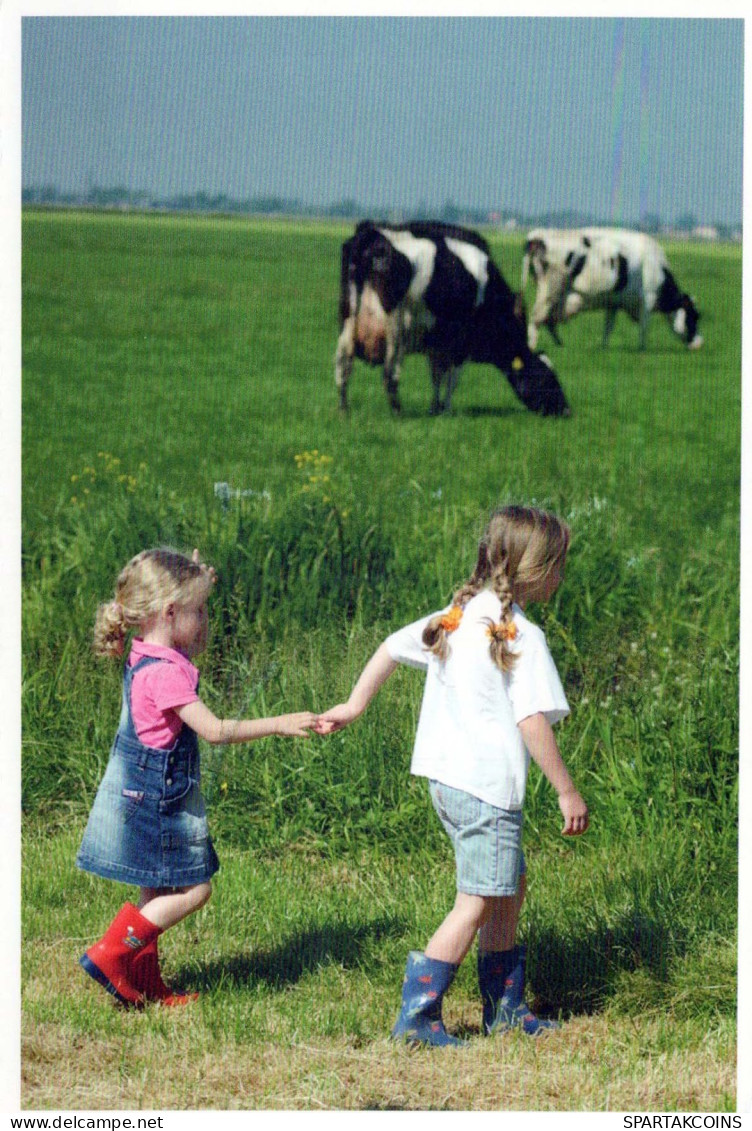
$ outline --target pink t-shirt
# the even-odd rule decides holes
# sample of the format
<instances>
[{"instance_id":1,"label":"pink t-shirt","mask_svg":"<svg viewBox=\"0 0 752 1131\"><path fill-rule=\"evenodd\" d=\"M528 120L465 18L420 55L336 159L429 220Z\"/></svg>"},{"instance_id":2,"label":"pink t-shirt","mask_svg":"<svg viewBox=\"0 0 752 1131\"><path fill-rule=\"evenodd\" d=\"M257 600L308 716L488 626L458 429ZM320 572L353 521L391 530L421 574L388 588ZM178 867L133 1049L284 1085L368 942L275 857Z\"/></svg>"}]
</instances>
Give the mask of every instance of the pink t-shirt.
<instances>
[{"instance_id":1,"label":"pink t-shirt","mask_svg":"<svg viewBox=\"0 0 752 1131\"><path fill-rule=\"evenodd\" d=\"M173 745L183 725L174 708L199 700L197 692L199 671L182 652L163 646L144 642L141 638L134 638L128 659L128 666L133 666L145 657L155 657L168 662L149 664L134 675L131 685L131 705L133 724L140 741L146 745L158 749L166 749Z\"/></svg>"}]
</instances>

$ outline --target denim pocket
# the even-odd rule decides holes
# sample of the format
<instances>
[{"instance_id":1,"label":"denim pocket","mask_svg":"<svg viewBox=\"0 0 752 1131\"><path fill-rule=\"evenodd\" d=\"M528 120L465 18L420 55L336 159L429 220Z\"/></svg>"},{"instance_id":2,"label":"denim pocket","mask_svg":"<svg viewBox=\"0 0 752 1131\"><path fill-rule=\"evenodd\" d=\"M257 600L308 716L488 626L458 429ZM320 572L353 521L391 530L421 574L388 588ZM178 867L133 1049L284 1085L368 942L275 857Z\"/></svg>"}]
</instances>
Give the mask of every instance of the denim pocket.
<instances>
[{"instance_id":1,"label":"denim pocket","mask_svg":"<svg viewBox=\"0 0 752 1131\"><path fill-rule=\"evenodd\" d=\"M160 803L160 812L167 814L173 813L180 808L185 800L197 784L188 771L188 767L183 760L179 760L175 762L168 761L165 770L162 788L162 797Z\"/></svg>"},{"instance_id":2,"label":"denim pocket","mask_svg":"<svg viewBox=\"0 0 752 1131\"><path fill-rule=\"evenodd\" d=\"M134 817L141 807L145 795L143 791L130 788L122 788L120 796L120 808L125 823L127 823Z\"/></svg>"},{"instance_id":3,"label":"denim pocket","mask_svg":"<svg viewBox=\"0 0 752 1131\"><path fill-rule=\"evenodd\" d=\"M430 790L434 806L440 819L451 836L468 826L476 823L480 819L482 803L478 798L465 792L435 781L431 781Z\"/></svg>"}]
</instances>

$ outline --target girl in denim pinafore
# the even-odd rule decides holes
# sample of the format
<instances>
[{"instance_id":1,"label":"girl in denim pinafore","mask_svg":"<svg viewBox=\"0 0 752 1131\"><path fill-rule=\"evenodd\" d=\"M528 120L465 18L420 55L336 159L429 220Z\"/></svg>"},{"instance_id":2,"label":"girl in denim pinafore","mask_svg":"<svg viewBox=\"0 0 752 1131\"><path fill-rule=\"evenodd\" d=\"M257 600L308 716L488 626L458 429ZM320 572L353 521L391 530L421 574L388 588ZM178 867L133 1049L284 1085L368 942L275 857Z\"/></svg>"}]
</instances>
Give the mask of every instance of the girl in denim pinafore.
<instances>
[{"instance_id":1,"label":"girl in denim pinafore","mask_svg":"<svg viewBox=\"0 0 752 1131\"><path fill-rule=\"evenodd\" d=\"M92 808L77 859L78 867L107 879L139 885L139 904L125 903L100 940L79 959L83 969L122 1004L132 1005L151 1000L167 1005L184 1005L198 996L173 991L162 981L156 940L161 933L204 905L212 894L210 879L220 865L209 835L200 782L198 737L210 743L239 743L273 734L306 737L317 717L308 712L254 720L219 720L198 698L198 671L189 661L204 650L207 640L207 599L216 579L215 571L200 562L197 549L190 558L169 549L146 550L128 562L118 578L114 600L98 608L94 637L95 652L122 657L129 629L140 629L124 672L121 718L107 767ZM134 721L134 680L140 676L139 722ZM145 693L144 681L157 664L161 668L149 682L151 697Z\"/></svg>"},{"instance_id":2,"label":"girl in denim pinafore","mask_svg":"<svg viewBox=\"0 0 752 1131\"><path fill-rule=\"evenodd\" d=\"M132 723L131 686L135 675L146 666L169 661L147 655L123 671L123 707L107 770L97 793L77 858L78 866L103 877L148 888L172 888L207 882L220 865L210 838L204 802L200 790L200 769L197 733L184 724L172 748L158 749L142 744Z\"/></svg>"}]
</instances>

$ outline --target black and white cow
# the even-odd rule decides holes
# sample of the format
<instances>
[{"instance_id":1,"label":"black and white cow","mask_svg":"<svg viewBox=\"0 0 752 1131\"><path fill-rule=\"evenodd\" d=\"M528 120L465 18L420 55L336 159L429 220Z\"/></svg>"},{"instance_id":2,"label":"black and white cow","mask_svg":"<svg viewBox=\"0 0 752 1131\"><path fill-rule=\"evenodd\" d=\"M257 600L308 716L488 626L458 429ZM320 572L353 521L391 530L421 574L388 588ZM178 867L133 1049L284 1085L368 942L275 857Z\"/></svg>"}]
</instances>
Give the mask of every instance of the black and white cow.
<instances>
[{"instance_id":1,"label":"black and white cow","mask_svg":"<svg viewBox=\"0 0 752 1131\"><path fill-rule=\"evenodd\" d=\"M531 352L527 344L525 320L512 292L493 261L486 241L472 230L436 222L416 222L398 225L361 221L352 237L343 244L341 257L340 332L335 361L335 378L342 410L347 408L347 387L355 356L373 365L383 365L383 383L393 410L400 411L398 388L400 365L404 356L418 352L427 355L433 386L432 412L448 411L463 362L491 363L505 373L519 399L531 410L546 415L569 415L568 404L556 376L546 359Z\"/></svg>"},{"instance_id":2,"label":"black and white cow","mask_svg":"<svg viewBox=\"0 0 752 1131\"><path fill-rule=\"evenodd\" d=\"M535 349L540 326L545 326L559 345L558 324L584 310L605 309L604 346L613 328L617 312L623 309L640 327L640 348L645 349L648 319L653 310L666 315L673 330L690 349L700 348L704 341L697 331L699 315L691 297L680 290L669 268L664 250L653 238L644 233L619 229L593 228L562 230L540 228L529 231L523 255L522 280L523 294L531 269L536 280L536 296L528 326L528 343Z\"/></svg>"}]
</instances>

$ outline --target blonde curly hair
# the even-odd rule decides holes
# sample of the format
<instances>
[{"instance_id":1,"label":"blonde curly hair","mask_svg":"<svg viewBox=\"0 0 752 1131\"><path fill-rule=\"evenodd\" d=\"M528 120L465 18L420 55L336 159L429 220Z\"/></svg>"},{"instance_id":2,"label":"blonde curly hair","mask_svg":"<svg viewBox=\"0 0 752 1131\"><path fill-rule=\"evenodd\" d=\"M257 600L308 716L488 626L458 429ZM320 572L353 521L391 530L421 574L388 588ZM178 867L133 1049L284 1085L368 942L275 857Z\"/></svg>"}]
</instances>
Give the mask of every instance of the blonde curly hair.
<instances>
[{"instance_id":1,"label":"blonde curly hair","mask_svg":"<svg viewBox=\"0 0 752 1131\"><path fill-rule=\"evenodd\" d=\"M510 671L517 657L508 644L513 637L512 602L522 603L543 598L552 572L563 567L570 540L569 526L553 514L533 507L512 505L499 508L493 513L479 545L477 562L472 574L455 592L452 601L454 607L461 609L485 587L490 587L501 602L501 621L490 627L490 654L493 661L503 672ZM452 628L447 628L445 614L432 617L424 630L423 642L427 649L443 660L448 656L448 635Z\"/></svg>"},{"instance_id":2,"label":"blonde curly hair","mask_svg":"<svg viewBox=\"0 0 752 1131\"><path fill-rule=\"evenodd\" d=\"M206 598L213 585L214 573L208 566L177 551L167 548L157 548L140 552L128 562L118 576L113 600L99 605L95 620L93 646L96 654L108 656L122 656L128 631L134 628L142 628L154 615L170 604L183 605Z\"/></svg>"}]
</instances>

